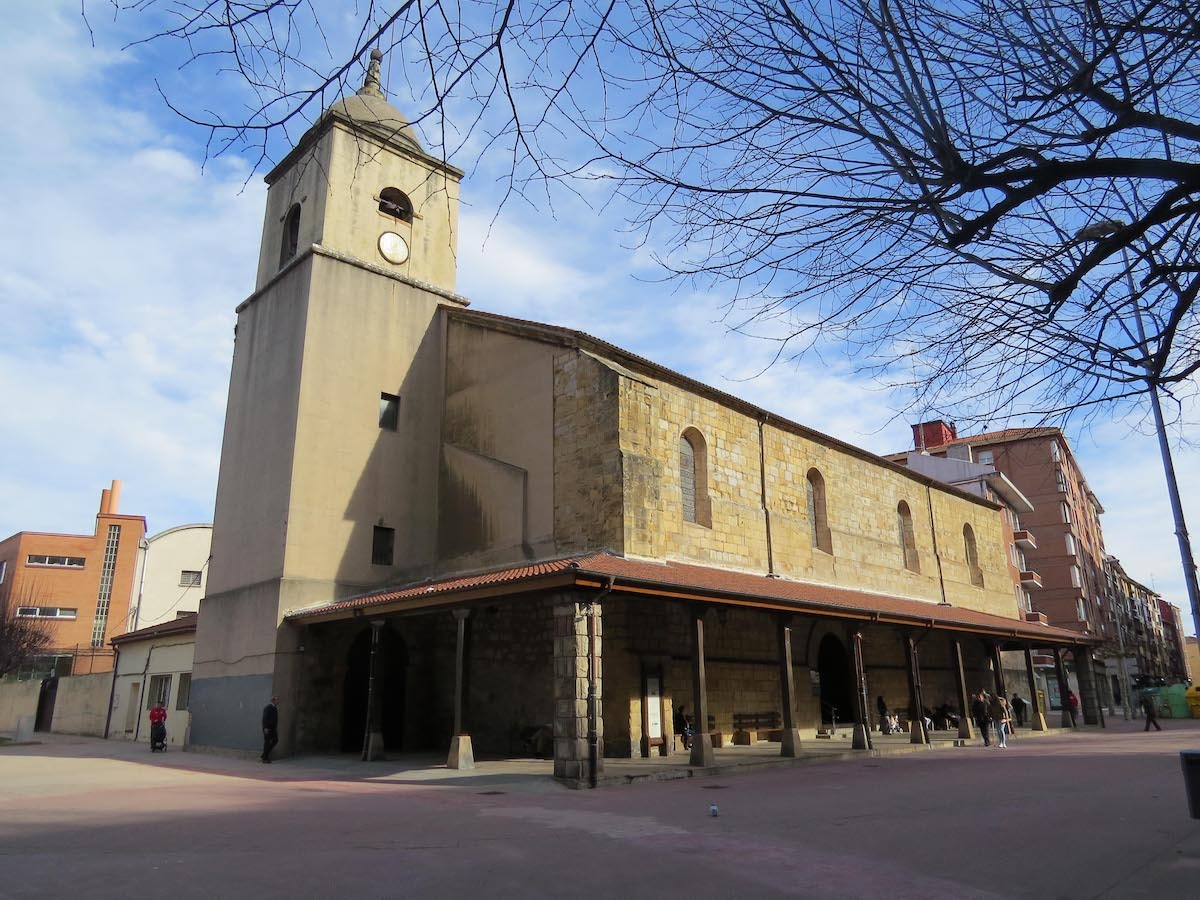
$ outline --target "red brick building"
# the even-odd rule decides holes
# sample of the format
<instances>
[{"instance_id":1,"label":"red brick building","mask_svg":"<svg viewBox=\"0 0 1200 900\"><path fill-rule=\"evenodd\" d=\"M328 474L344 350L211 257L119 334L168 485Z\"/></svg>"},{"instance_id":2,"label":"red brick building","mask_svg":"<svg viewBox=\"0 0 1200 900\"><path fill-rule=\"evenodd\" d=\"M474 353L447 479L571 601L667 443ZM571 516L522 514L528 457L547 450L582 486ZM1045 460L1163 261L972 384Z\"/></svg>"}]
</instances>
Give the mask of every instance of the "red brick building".
<instances>
[{"instance_id":1,"label":"red brick building","mask_svg":"<svg viewBox=\"0 0 1200 900\"><path fill-rule=\"evenodd\" d=\"M118 514L120 481L113 481L111 488L103 490L93 533L84 535L30 532L19 532L0 542L0 610L8 615L34 619L44 623L53 636L52 657L38 667L39 674L83 674L112 670L112 653L107 640L124 631L134 584L135 565L139 543L146 532L145 517Z\"/></svg>"}]
</instances>

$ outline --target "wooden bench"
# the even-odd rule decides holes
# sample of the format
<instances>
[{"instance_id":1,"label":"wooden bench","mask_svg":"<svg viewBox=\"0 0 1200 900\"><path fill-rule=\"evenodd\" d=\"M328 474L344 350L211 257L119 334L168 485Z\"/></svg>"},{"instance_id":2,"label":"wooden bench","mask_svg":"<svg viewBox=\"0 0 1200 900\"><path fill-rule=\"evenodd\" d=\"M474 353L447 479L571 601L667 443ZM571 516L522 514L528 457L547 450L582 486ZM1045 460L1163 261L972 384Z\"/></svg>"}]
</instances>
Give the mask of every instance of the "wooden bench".
<instances>
[{"instance_id":1,"label":"wooden bench","mask_svg":"<svg viewBox=\"0 0 1200 900\"><path fill-rule=\"evenodd\" d=\"M781 718L778 712L772 711L752 713L735 713L733 717L734 728L733 743L737 745L751 745L758 741L782 740L782 731Z\"/></svg>"},{"instance_id":2,"label":"wooden bench","mask_svg":"<svg viewBox=\"0 0 1200 900\"><path fill-rule=\"evenodd\" d=\"M708 731L712 747L717 748L725 747L725 736L717 730L715 716L711 714L707 716ZM674 737L677 751L683 749L681 734L675 732Z\"/></svg>"}]
</instances>

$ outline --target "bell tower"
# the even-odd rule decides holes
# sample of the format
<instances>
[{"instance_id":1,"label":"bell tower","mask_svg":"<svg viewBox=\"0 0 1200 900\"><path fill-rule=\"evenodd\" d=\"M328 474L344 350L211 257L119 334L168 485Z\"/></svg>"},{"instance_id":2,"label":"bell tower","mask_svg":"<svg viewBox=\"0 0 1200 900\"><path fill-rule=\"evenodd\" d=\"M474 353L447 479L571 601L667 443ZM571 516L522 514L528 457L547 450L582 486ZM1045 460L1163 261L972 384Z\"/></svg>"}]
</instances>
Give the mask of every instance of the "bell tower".
<instances>
[{"instance_id":1,"label":"bell tower","mask_svg":"<svg viewBox=\"0 0 1200 900\"><path fill-rule=\"evenodd\" d=\"M255 290L239 307L215 511L209 582L198 622L192 696L192 743L250 750L260 730L257 717L270 696L279 696L281 752L292 747L300 636L283 620L288 611L332 601L383 584L432 563L436 554L438 472L444 387L445 309L468 303L455 293L457 218L461 171L425 152L411 124L387 100L380 86L380 51L374 50L361 89L328 107L295 147L265 178L269 186Z\"/></svg>"}]
</instances>

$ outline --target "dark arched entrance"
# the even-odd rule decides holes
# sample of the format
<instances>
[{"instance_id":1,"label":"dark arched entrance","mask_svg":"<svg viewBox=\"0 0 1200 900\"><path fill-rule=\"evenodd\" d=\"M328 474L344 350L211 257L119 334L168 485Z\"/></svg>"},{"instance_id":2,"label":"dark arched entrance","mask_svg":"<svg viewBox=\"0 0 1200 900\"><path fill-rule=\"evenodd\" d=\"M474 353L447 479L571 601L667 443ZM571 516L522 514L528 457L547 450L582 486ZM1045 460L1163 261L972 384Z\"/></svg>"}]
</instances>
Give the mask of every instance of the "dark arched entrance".
<instances>
[{"instance_id":1,"label":"dark arched entrance","mask_svg":"<svg viewBox=\"0 0 1200 900\"><path fill-rule=\"evenodd\" d=\"M819 646L817 663L820 681L821 719L822 723L832 723L836 709L836 722L841 724L854 722L854 695L849 658L845 647L837 637L828 633L822 639Z\"/></svg>"},{"instance_id":2,"label":"dark arched entrance","mask_svg":"<svg viewBox=\"0 0 1200 900\"><path fill-rule=\"evenodd\" d=\"M404 725L407 655L404 640L386 625L381 631L378 655L375 689L379 697L379 709L385 750L394 752L402 749ZM344 682L342 716L342 750L346 752L362 751L367 718L367 705L370 675L371 630L368 626L354 639L347 653L347 668Z\"/></svg>"}]
</instances>

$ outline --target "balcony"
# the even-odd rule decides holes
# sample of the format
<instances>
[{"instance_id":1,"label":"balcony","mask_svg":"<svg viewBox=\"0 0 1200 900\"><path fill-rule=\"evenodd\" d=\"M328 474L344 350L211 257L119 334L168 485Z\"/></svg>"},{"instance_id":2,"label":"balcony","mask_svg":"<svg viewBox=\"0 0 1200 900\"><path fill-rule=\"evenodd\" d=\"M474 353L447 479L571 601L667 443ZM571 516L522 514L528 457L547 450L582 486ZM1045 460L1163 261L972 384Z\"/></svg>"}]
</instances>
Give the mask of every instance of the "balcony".
<instances>
[{"instance_id":1,"label":"balcony","mask_svg":"<svg viewBox=\"0 0 1200 900\"><path fill-rule=\"evenodd\" d=\"M1042 588L1043 584L1039 574L1033 571L1022 571L1020 574L1020 581L1022 586L1028 588Z\"/></svg>"},{"instance_id":2,"label":"balcony","mask_svg":"<svg viewBox=\"0 0 1200 900\"><path fill-rule=\"evenodd\" d=\"M1024 550L1037 550L1037 542L1029 530L1020 530L1013 533L1014 541L1018 547Z\"/></svg>"}]
</instances>

